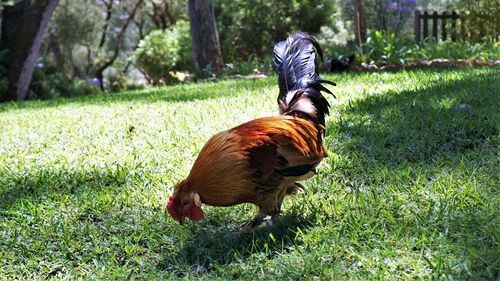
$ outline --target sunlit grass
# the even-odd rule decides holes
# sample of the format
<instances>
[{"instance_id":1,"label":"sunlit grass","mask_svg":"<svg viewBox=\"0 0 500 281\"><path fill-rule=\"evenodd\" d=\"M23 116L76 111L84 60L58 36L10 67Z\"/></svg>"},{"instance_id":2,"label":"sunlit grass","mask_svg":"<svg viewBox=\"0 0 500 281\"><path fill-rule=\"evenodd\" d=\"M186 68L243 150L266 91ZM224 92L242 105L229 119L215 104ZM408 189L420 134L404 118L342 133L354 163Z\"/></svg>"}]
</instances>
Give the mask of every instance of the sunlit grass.
<instances>
[{"instance_id":1,"label":"sunlit grass","mask_svg":"<svg viewBox=\"0 0 500 281\"><path fill-rule=\"evenodd\" d=\"M307 193L285 200L283 225L275 229L264 229L240 238L227 236L253 215L254 207L242 205L229 208L205 208L206 220L181 226L165 216L164 206L174 184L185 177L203 144L213 134L254 118L276 114L276 77L254 80L239 79L150 89L142 91L46 101L0 104L0 277L10 279L38 278L135 279L160 278L287 279L433 279L498 279L499 202L498 197L498 117L500 69L496 68L473 69L364 74L344 74L325 76L338 84L334 91L338 99L329 98L333 106L326 139L330 157L320 165L316 178L306 181Z\"/></svg>"}]
</instances>

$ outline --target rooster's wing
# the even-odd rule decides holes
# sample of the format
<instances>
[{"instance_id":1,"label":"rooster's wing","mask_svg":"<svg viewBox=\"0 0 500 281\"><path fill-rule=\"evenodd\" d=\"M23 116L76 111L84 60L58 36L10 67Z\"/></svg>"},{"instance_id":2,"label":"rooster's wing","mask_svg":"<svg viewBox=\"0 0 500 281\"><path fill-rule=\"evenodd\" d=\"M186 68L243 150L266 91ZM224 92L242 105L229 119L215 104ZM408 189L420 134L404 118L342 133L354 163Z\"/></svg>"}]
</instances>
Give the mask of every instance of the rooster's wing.
<instances>
[{"instance_id":1,"label":"rooster's wing","mask_svg":"<svg viewBox=\"0 0 500 281\"><path fill-rule=\"evenodd\" d=\"M286 116L273 117L257 119L234 128L233 132L240 136L240 148L247 153L247 157L250 167L253 171L252 178L258 192L263 193L273 192L287 180L294 181L309 173L315 169L315 168L326 155L321 139L320 128L315 124L305 119L297 118Z\"/></svg>"}]
</instances>

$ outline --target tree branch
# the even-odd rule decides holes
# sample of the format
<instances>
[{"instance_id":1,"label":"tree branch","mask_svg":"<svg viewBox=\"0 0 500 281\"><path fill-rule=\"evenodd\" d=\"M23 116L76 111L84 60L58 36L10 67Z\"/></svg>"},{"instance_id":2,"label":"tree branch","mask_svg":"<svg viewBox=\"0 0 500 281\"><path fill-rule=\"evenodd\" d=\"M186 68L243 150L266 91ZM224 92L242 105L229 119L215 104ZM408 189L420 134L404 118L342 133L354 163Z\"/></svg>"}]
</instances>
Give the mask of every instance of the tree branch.
<instances>
[{"instance_id":1,"label":"tree branch","mask_svg":"<svg viewBox=\"0 0 500 281\"><path fill-rule=\"evenodd\" d=\"M113 55L100 66L96 69L95 73L96 77L101 81L101 89L104 90L103 81L103 72L109 67L113 64L118 57L120 50L122 41L127 29L130 24L134 19L137 12L141 5L143 4L144 0L139 0L136 4L133 9L129 14L129 16L118 34L117 39L117 43L113 51Z\"/></svg>"},{"instance_id":2,"label":"tree branch","mask_svg":"<svg viewBox=\"0 0 500 281\"><path fill-rule=\"evenodd\" d=\"M105 5L106 9L106 14L105 23L103 27L101 38L98 47L98 49L101 49L104 45L106 40L107 32L107 31L112 14L112 10L114 1L112 0L111 0L108 2L107 2L104 0L99 0Z\"/></svg>"}]
</instances>

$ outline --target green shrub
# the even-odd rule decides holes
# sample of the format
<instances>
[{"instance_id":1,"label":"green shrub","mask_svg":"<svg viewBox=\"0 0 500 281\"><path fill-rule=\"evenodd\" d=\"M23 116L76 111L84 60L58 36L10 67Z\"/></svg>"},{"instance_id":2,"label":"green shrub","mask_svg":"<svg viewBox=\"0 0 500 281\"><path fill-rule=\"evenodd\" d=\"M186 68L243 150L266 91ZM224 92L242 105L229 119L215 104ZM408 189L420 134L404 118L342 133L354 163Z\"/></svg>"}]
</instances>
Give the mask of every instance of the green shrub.
<instances>
[{"instance_id":1,"label":"green shrub","mask_svg":"<svg viewBox=\"0 0 500 281\"><path fill-rule=\"evenodd\" d=\"M476 41L481 41L485 39L493 40L497 40L500 35L500 19L499 15L500 11L499 0L456 0L454 1L450 1L450 9L457 10L460 15L464 20L464 24L463 29L468 37Z\"/></svg>"},{"instance_id":2,"label":"green shrub","mask_svg":"<svg viewBox=\"0 0 500 281\"><path fill-rule=\"evenodd\" d=\"M389 34L383 31L377 31L367 38L366 42L363 44L362 49L358 49L358 53L356 56L356 61L364 63L389 64L404 64L406 60L412 52L413 44L410 38L406 37L398 36L394 33Z\"/></svg>"},{"instance_id":3,"label":"green shrub","mask_svg":"<svg viewBox=\"0 0 500 281\"><path fill-rule=\"evenodd\" d=\"M131 81L128 80L127 76L123 73L119 73L118 75L112 76L108 76L108 79L110 87L109 90L114 93L117 93L122 91L131 90L137 90L144 89L144 85L143 84L135 83Z\"/></svg>"},{"instance_id":4,"label":"green shrub","mask_svg":"<svg viewBox=\"0 0 500 281\"><path fill-rule=\"evenodd\" d=\"M179 45L179 60L174 70L184 71L188 70L192 70L193 66L191 41L190 26L189 22L181 20L177 22L173 28L177 31L178 35Z\"/></svg>"},{"instance_id":5,"label":"green shrub","mask_svg":"<svg viewBox=\"0 0 500 281\"><path fill-rule=\"evenodd\" d=\"M50 99L60 97L67 97L87 95L100 91L98 85L93 84L88 81L75 79L70 80L61 72L58 69L54 64L49 61L37 63L33 74L32 81L30 85L28 99Z\"/></svg>"},{"instance_id":6,"label":"green shrub","mask_svg":"<svg viewBox=\"0 0 500 281\"><path fill-rule=\"evenodd\" d=\"M180 21L172 28L164 30L154 30L141 41L138 48L134 51L134 56L137 66L143 70L155 83L164 82L170 82L175 79L171 72L175 70L185 70L190 68L192 64L191 57L191 43L189 31L189 26L187 22Z\"/></svg>"},{"instance_id":7,"label":"green shrub","mask_svg":"<svg viewBox=\"0 0 500 281\"><path fill-rule=\"evenodd\" d=\"M261 71L270 72L274 71L274 67L272 63L272 57L269 56L261 59L251 56L246 60L237 60L233 62L226 64L222 74L225 75L233 75L238 74L245 75L255 73Z\"/></svg>"},{"instance_id":8,"label":"green shrub","mask_svg":"<svg viewBox=\"0 0 500 281\"><path fill-rule=\"evenodd\" d=\"M500 44L488 41L480 43L476 43L467 41L427 41L417 46L409 37L398 36L394 33L389 34L382 31L376 31L366 41L361 48L356 48L356 63L363 63L388 64L396 64L403 65L411 61L439 59L438 58L454 60L461 59L478 60L496 60L500 59Z\"/></svg>"},{"instance_id":9,"label":"green shrub","mask_svg":"<svg viewBox=\"0 0 500 281\"><path fill-rule=\"evenodd\" d=\"M334 1L310 0L303 1L293 0L272 1L262 0L219 0L214 2L214 6L222 53L225 62L244 61L251 57L264 57L268 55L274 44L284 39L291 33L295 31L305 31L315 34L319 32L321 27L328 24L334 9Z\"/></svg>"},{"instance_id":10,"label":"green shrub","mask_svg":"<svg viewBox=\"0 0 500 281\"><path fill-rule=\"evenodd\" d=\"M28 98L33 99L49 99L58 97L63 95L63 93L69 89L69 82L66 78L63 73L57 71L57 70L53 65L40 62L38 62L35 68L30 86Z\"/></svg>"},{"instance_id":11,"label":"green shrub","mask_svg":"<svg viewBox=\"0 0 500 281\"><path fill-rule=\"evenodd\" d=\"M456 42L450 41L443 41L433 42L431 41L415 47L413 51L413 60L419 60L423 59L428 60L439 58L443 58L455 60L458 59L468 59L491 60L495 60L500 59L500 45L491 42L473 43L466 41L460 41Z\"/></svg>"}]
</instances>

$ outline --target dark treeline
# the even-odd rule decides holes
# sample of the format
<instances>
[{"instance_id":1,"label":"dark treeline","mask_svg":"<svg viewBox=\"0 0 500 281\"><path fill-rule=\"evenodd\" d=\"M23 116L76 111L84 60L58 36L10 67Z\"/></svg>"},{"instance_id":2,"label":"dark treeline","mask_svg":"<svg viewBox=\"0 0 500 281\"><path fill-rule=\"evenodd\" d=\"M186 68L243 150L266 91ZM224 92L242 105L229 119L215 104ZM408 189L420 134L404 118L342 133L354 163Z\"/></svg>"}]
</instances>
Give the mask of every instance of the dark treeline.
<instances>
[{"instance_id":1,"label":"dark treeline","mask_svg":"<svg viewBox=\"0 0 500 281\"><path fill-rule=\"evenodd\" d=\"M2 0L1 7L0 62L0 101L31 98L46 98L87 94L96 91L118 91L148 84L170 83L198 77L210 77L221 74L248 73L257 70L271 71L272 46L294 31L301 30L314 34L324 48L327 59L336 58L343 62L348 57L358 62L369 62L374 60L373 53L397 62L402 59L376 51L369 54L363 48L385 48L385 44L377 47L376 42L386 42L394 38L410 43L413 32L413 12L417 9L444 11L453 10L469 17L467 27L468 34L482 34L472 40L497 39L500 27L496 0L484 0L476 1L458 0L444 5L440 0L353 0L349 1L295 0L274 1L256 0L63 0ZM372 40L376 30L382 32L377 34L381 39Z\"/></svg>"}]
</instances>

